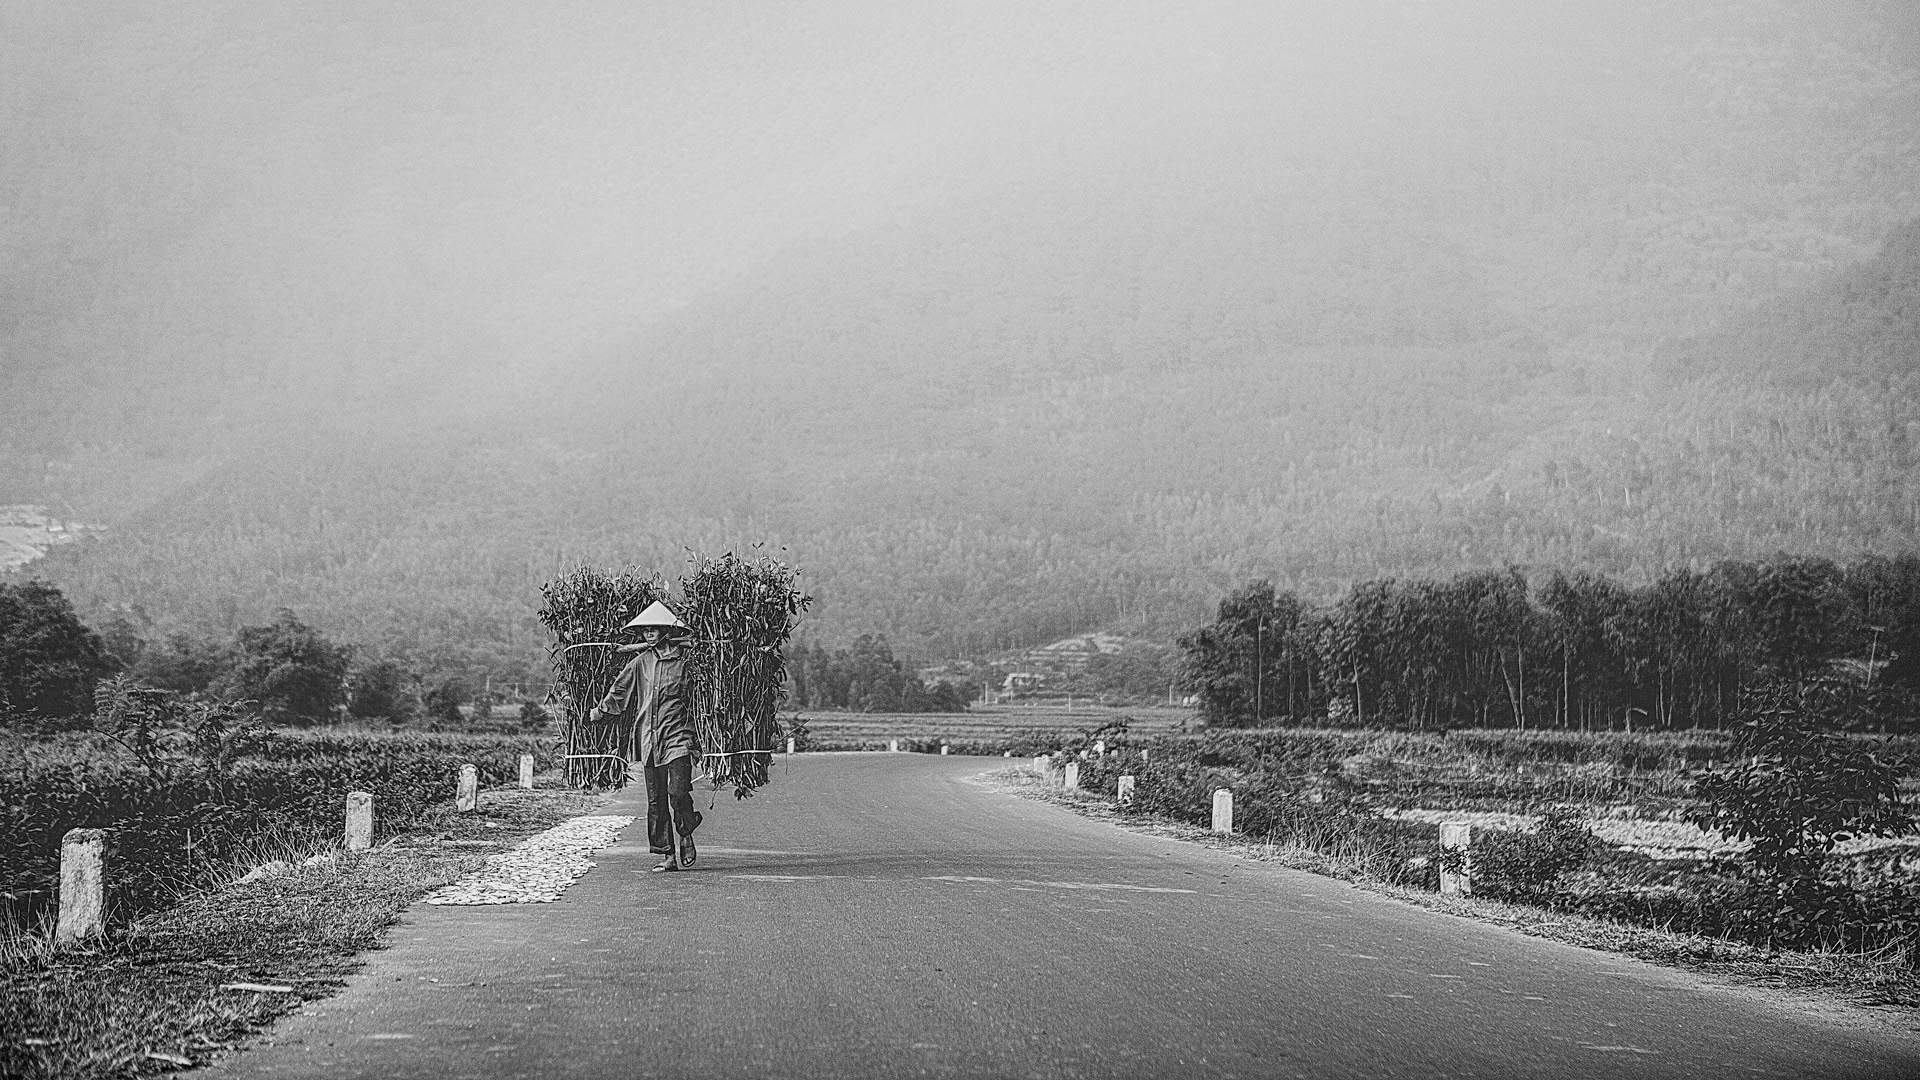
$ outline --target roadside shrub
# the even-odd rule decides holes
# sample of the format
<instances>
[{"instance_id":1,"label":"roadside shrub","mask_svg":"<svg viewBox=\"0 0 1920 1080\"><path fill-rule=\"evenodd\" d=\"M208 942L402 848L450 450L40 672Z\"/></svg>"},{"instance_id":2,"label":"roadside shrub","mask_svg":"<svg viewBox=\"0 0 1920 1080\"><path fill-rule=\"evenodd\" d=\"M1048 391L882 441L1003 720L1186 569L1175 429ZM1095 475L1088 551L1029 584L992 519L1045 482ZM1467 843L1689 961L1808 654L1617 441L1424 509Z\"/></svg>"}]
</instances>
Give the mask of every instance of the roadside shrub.
<instances>
[{"instance_id":1,"label":"roadside shrub","mask_svg":"<svg viewBox=\"0 0 1920 1080\"><path fill-rule=\"evenodd\" d=\"M532 751L543 768L554 760L550 741L510 736L383 734L330 730L268 733L228 706L182 701L146 689L127 696L108 731L36 741L16 740L9 748L18 759L0 770L0 811L9 826L0 832L0 892L7 896L4 914L16 923L30 922L50 902L61 837L75 826L111 829L110 905L119 919L169 904L180 890L265 839L321 844L340 836L345 794L360 789L375 794L377 833L388 836L412 828L434 805L452 800L461 763L475 764L483 785L502 785L517 777L518 754Z\"/></svg>"},{"instance_id":2,"label":"roadside shrub","mask_svg":"<svg viewBox=\"0 0 1920 1080\"><path fill-rule=\"evenodd\" d=\"M1752 844L1737 868L1748 883L1747 906L1738 915L1742 935L1770 945L1807 946L1840 941L1863 943L1899 931L1899 914L1876 915L1875 893L1834 872L1828 857L1838 843L1859 836L1897 836L1912 829L1913 820L1900 801L1901 768L1880 756L1872 744L1835 733L1825 724L1844 689L1818 681L1763 686L1740 702L1743 721L1734 738L1734 760L1720 768L1695 774L1693 784L1700 803L1689 816L1697 824Z\"/></svg>"},{"instance_id":3,"label":"roadside shrub","mask_svg":"<svg viewBox=\"0 0 1920 1080\"><path fill-rule=\"evenodd\" d=\"M1532 832L1484 829L1470 844L1474 894L1494 899L1550 905L1555 901L1561 876L1583 867L1600 844L1592 831L1582 824L1574 807L1559 806L1543 815Z\"/></svg>"}]
</instances>

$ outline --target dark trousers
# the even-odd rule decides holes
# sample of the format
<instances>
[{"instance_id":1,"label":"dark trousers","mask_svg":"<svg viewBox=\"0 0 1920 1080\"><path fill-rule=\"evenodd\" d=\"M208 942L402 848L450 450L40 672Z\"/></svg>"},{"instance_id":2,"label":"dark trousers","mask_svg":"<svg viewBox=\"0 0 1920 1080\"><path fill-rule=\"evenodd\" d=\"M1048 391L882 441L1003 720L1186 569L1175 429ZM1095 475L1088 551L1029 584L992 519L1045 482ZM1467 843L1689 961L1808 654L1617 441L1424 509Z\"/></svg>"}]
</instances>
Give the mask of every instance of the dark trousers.
<instances>
[{"instance_id":1,"label":"dark trousers","mask_svg":"<svg viewBox=\"0 0 1920 1080\"><path fill-rule=\"evenodd\" d=\"M696 820L691 792L692 776L692 756L683 756L660 766L648 765L643 768L647 793L647 822L650 850L656 854L666 855L675 853L671 830L676 826L682 837L692 834Z\"/></svg>"}]
</instances>

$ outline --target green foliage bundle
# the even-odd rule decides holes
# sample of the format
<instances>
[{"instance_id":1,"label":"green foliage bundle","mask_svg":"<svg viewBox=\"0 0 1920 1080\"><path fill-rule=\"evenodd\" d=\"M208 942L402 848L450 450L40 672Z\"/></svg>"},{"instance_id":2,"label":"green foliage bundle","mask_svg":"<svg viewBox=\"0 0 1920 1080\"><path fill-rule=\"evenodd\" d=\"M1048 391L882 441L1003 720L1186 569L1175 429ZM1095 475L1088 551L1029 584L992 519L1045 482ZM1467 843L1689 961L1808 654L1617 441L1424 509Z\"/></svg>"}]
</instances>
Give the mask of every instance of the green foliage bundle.
<instances>
[{"instance_id":1,"label":"green foliage bundle","mask_svg":"<svg viewBox=\"0 0 1920 1080\"><path fill-rule=\"evenodd\" d=\"M683 620L693 631L684 646L688 653L689 696L698 747L705 756L705 768L714 786L731 785L737 798L766 783L777 732L776 708L786 683L784 649L798 617L812 600L796 586L798 571L767 554L747 560L729 552L717 558L697 558L691 573L682 580Z\"/></svg>"},{"instance_id":2,"label":"green foliage bundle","mask_svg":"<svg viewBox=\"0 0 1920 1080\"><path fill-rule=\"evenodd\" d=\"M786 681L784 650L799 614L812 602L797 586L797 571L768 554L746 559L729 552L717 558L697 557L680 584L682 599L672 606L691 632L681 641L688 658L688 702L695 728L696 749L715 788L730 785L742 797L765 783L778 729L775 711ZM596 722L586 719L629 658L612 648L628 619L667 594L658 577L630 568L615 572L583 567L544 586L541 620L551 633L556 695L566 713L569 755L605 755L570 760L568 773L572 782L613 786L622 783L635 752L635 725L622 717Z\"/></svg>"},{"instance_id":3,"label":"green foliage bundle","mask_svg":"<svg viewBox=\"0 0 1920 1080\"><path fill-rule=\"evenodd\" d=\"M542 586L543 605L538 617L549 633L555 698L564 726L568 783L583 786L615 787L626 782L627 762L635 759L637 734L632 725L615 718L596 722L590 718L593 707L606 693L629 658L613 649L624 625L653 602L664 598L667 590L657 575L629 567L611 571L583 566Z\"/></svg>"}]
</instances>

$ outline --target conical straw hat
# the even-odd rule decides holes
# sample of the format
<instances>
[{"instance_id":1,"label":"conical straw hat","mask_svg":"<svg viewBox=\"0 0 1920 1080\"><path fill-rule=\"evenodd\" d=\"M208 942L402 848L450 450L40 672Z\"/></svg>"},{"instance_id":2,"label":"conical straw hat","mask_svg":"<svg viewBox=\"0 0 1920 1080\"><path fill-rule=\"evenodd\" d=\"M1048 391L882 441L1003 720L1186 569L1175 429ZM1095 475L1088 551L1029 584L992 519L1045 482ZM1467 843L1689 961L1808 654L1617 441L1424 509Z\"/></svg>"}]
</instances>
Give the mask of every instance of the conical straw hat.
<instances>
[{"instance_id":1,"label":"conical straw hat","mask_svg":"<svg viewBox=\"0 0 1920 1080\"><path fill-rule=\"evenodd\" d=\"M688 630L684 623L668 608L661 601L655 601L627 624L623 628L634 628L650 626L657 626L684 632Z\"/></svg>"}]
</instances>

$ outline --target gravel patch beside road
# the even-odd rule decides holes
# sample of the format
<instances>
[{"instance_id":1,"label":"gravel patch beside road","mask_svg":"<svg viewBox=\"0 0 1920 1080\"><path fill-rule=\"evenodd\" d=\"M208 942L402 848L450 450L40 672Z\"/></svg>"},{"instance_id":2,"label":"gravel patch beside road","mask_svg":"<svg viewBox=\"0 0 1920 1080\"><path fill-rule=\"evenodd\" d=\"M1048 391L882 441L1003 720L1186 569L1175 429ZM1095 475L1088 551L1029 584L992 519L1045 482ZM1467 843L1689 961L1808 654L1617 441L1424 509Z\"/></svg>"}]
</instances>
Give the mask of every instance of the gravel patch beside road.
<instances>
[{"instance_id":1,"label":"gravel patch beside road","mask_svg":"<svg viewBox=\"0 0 1920 1080\"><path fill-rule=\"evenodd\" d=\"M529 839L507 852L488 856L485 867L428 895L422 902L433 905L495 905L551 902L559 899L566 889L595 865L587 856L616 842L618 832L634 822L634 816L588 816L572 818Z\"/></svg>"}]
</instances>

